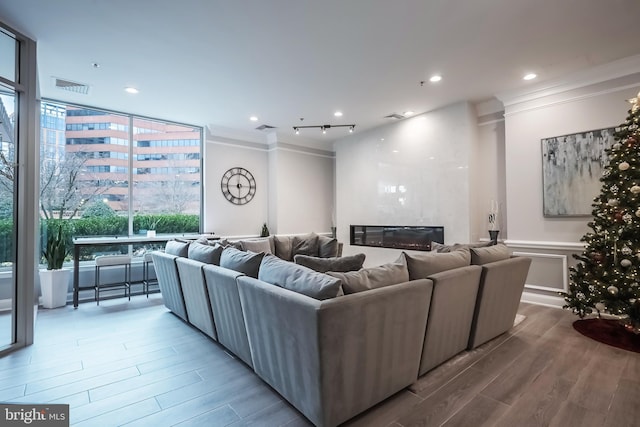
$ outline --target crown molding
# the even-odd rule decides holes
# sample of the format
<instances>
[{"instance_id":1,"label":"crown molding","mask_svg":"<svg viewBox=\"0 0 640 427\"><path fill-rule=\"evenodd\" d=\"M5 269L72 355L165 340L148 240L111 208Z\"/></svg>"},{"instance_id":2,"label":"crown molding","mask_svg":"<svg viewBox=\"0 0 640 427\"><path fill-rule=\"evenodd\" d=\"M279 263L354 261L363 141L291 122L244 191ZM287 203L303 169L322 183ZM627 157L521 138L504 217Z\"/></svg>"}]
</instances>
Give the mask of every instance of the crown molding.
<instances>
[{"instance_id":1,"label":"crown molding","mask_svg":"<svg viewBox=\"0 0 640 427\"><path fill-rule=\"evenodd\" d=\"M545 97L596 84L638 73L640 72L640 55L635 55L587 69L581 70L561 79L552 80L524 89L503 92L495 95L506 108L513 105L534 100Z\"/></svg>"}]
</instances>

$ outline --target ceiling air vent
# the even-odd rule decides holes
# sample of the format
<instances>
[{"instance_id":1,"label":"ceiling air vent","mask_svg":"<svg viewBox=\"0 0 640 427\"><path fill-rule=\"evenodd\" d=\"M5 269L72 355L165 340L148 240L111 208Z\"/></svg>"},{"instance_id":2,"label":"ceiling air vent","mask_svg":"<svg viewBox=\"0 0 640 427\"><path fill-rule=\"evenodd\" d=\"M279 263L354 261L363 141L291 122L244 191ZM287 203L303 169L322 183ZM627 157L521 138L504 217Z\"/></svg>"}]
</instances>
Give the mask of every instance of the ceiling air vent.
<instances>
[{"instance_id":1,"label":"ceiling air vent","mask_svg":"<svg viewBox=\"0 0 640 427\"><path fill-rule=\"evenodd\" d=\"M405 117L405 116L400 114L394 113L391 114L386 116L384 116L384 118L399 119L404 119Z\"/></svg>"},{"instance_id":2,"label":"ceiling air vent","mask_svg":"<svg viewBox=\"0 0 640 427\"><path fill-rule=\"evenodd\" d=\"M268 131L272 129L276 129L274 128L276 127L264 124L257 127L256 126L256 130L264 131Z\"/></svg>"},{"instance_id":3,"label":"ceiling air vent","mask_svg":"<svg viewBox=\"0 0 640 427\"><path fill-rule=\"evenodd\" d=\"M88 94L89 90L89 85L84 84L64 79L55 78L55 86L56 88L76 93L84 94Z\"/></svg>"}]
</instances>

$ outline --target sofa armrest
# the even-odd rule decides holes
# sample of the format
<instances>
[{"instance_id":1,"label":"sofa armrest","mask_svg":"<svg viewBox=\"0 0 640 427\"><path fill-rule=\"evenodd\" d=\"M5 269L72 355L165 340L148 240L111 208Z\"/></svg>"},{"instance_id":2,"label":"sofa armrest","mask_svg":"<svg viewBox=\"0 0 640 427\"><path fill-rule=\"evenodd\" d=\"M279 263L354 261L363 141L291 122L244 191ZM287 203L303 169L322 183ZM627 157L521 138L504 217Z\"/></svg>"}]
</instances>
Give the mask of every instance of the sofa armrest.
<instances>
[{"instance_id":1,"label":"sofa armrest","mask_svg":"<svg viewBox=\"0 0 640 427\"><path fill-rule=\"evenodd\" d=\"M440 272L429 277L433 282L433 292L420 368L420 375L424 374L467 348L482 267L473 265Z\"/></svg>"},{"instance_id":2,"label":"sofa armrest","mask_svg":"<svg viewBox=\"0 0 640 427\"><path fill-rule=\"evenodd\" d=\"M513 257L508 259L482 265L482 273L475 310L472 329L467 349L472 349L488 341L509 330L513 325L516 316L524 286L532 260L526 257Z\"/></svg>"},{"instance_id":3,"label":"sofa armrest","mask_svg":"<svg viewBox=\"0 0 640 427\"><path fill-rule=\"evenodd\" d=\"M186 321L188 321L188 318L176 263L177 256L158 251L154 251L152 255L154 267L160 290L165 306L176 315Z\"/></svg>"},{"instance_id":4,"label":"sofa armrest","mask_svg":"<svg viewBox=\"0 0 640 427\"><path fill-rule=\"evenodd\" d=\"M238 282L255 372L317 426L334 426L347 420L414 382L417 376L432 288L432 281L424 279L322 301L247 277L239 277Z\"/></svg>"}]
</instances>

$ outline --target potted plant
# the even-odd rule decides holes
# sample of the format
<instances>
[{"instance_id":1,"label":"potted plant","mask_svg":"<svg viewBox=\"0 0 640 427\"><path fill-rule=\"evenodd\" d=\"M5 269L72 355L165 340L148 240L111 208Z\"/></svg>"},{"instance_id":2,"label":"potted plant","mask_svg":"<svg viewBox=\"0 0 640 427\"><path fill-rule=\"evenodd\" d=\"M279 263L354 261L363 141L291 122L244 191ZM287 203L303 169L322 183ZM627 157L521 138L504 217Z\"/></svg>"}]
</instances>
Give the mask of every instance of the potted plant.
<instances>
[{"instance_id":1,"label":"potted plant","mask_svg":"<svg viewBox=\"0 0 640 427\"><path fill-rule=\"evenodd\" d=\"M67 301L68 286L71 276L71 270L62 268L65 259L68 253L62 230L62 226L59 226L57 234L48 235L46 247L42 254L46 261L47 266L47 270L40 270L40 277L42 296L42 304L44 308L55 308L65 306Z\"/></svg>"},{"instance_id":2,"label":"potted plant","mask_svg":"<svg viewBox=\"0 0 640 427\"><path fill-rule=\"evenodd\" d=\"M156 237L156 231L157 225L161 222L161 218L149 217L148 220L147 237Z\"/></svg>"}]
</instances>

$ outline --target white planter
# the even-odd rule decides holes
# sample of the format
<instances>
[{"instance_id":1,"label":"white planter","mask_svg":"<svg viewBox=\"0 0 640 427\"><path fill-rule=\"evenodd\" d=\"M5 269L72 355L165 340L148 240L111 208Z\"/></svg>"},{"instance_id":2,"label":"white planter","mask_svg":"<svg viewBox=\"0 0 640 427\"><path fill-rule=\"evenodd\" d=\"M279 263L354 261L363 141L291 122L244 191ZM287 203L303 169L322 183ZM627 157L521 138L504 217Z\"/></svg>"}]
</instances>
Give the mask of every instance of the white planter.
<instances>
[{"instance_id":1,"label":"white planter","mask_svg":"<svg viewBox=\"0 0 640 427\"><path fill-rule=\"evenodd\" d=\"M146 235L147 233L147 237L156 237L156 230L147 230Z\"/></svg>"},{"instance_id":2,"label":"white planter","mask_svg":"<svg viewBox=\"0 0 640 427\"><path fill-rule=\"evenodd\" d=\"M42 296L42 304L43 308L54 308L66 306L68 289L72 271L67 269L61 269L57 270L39 270Z\"/></svg>"}]
</instances>

